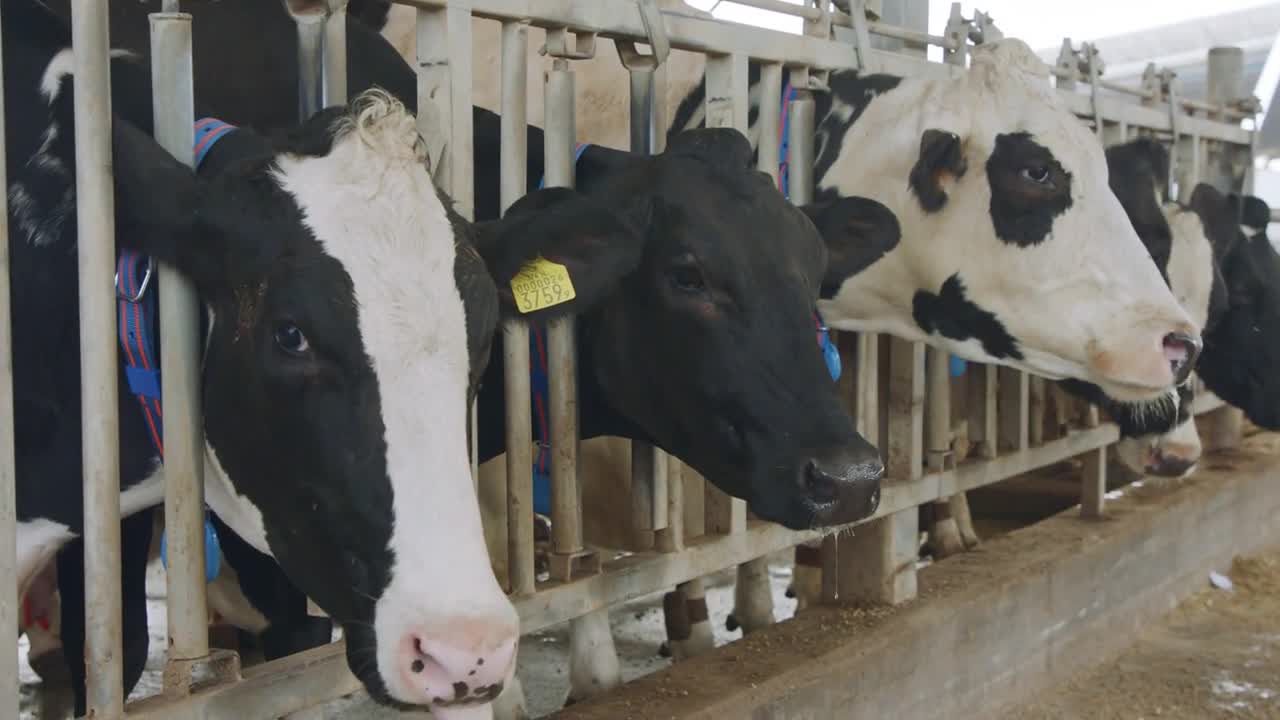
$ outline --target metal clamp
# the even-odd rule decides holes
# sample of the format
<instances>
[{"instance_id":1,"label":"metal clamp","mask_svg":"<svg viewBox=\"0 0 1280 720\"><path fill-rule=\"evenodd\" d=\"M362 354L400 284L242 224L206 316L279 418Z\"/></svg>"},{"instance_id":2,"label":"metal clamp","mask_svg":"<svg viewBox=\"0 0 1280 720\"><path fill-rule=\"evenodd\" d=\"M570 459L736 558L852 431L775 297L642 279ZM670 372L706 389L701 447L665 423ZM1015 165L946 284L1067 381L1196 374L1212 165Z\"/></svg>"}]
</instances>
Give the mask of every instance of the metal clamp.
<instances>
[{"instance_id":1,"label":"metal clamp","mask_svg":"<svg viewBox=\"0 0 1280 720\"><path fill-rule=\"evenodd\" d=\"M652 53L647 55L638 52L635 42L630 40L615 40L615 45L620 59L624 67L629 70L654 70L665 62L670 53L670 44L666 31L664 19L654 0L636 0L640 15Z\"/></svg>"},{"instance_id":2,"label":"metal clamp","mask_svg":"<svg viewBox=\"0 0 1280 720\"><path fill-rule=\"evenodd\" d=\"M546 29L546 42L539 50L540 55L569 60L582 60L594 58L597 33L593 32L580 32L572 31L565 27ZM574 37L573 48L569 49L569 36Z\"/></svg>"},{"instance_id":3,"label":"metal clamp","mask_svg":"<svg viewBox=\"0 0 1280 720\"><path fill-rule=\"evenodd\" d=\"M149 282L153 274L154 262L151 258L147 258L147 263L145 272L136 294L132 296L122 292L119 280L119 272L117 271L114 276L114 284L118 296L128 302L135 303L139 301L146 293L149 286Z\"/></svg>"}]
</instances>

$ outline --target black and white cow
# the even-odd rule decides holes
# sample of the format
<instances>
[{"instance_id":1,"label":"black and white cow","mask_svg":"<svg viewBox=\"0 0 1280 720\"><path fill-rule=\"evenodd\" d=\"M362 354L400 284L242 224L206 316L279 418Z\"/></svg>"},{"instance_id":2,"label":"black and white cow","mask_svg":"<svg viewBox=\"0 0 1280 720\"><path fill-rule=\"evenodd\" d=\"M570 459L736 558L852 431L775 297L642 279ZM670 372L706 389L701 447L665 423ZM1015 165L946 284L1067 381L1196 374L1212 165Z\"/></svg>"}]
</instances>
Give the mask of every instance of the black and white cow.
<instances>
[{"instance_id":1,"label":"black and white cow","mask_svg":"<svg viewBox=\"0 0 1280 720\"><path fill-rule=\"evenodd\" d=\"M399 102L380 90L359 94L347 108L334 108L274 138L209 122L197 176L150 140L150 82L146 65L120 56L112 63L116 233L121 246L173 264L195 284L207 313L202 374L207 498L211 509L256 551L272 555L299 587L344 626L351 669L380 702L432 706L437 715L494 698L513 672L518 629L516 614L489 570L466 454L466 409L485 366L501 300L474 247L496 237L520 239L520 247L535 253L548 241L633 248L641 239L626 220L581 196L532 197L530 211L477 228L460 219L431 181L414 119ZM75 195L71 36L66 23L34 0L6 0L2 6L13 288L20 591L82 529ZM151 432L122 367L120 378L121 507L134 517L163 498L163 468ZM145 601L140 584L125 582L126 608ZM131 686L142 666L135 655L126 682Z\"/></svg>"},{"instance_id":2,"label":"black and white cow","mask_svg":"<svg viewBox=\"0 0 1280 720\"><path fill-rule=\"evenodd\" d=\"M1183 307L1207 335L1215 327L1225 308L1225 287L1216 257L1218 250L1234 243L1238 230L1225 196L1204 183L1195 187L1188 205L1167 201L1164 194L1169 181L1169 157L1167 147L1148 137L1106 148L1111 185L1153 261ZM1190 409L1194 394L1190 379L1165 399L1144 403L1124 403L1107 396L1096 386L1068 380L1062 384L1068 391L1098 404L1119 426L1121 437L1116 449L1119 459L1134 472L1159 476L1181 477L1192 471L1200 456L1201 446Z\"/></svg>"},{"instance_id":3,"label":"black and white cow","mask_svg":"<svg viewBox=\"0 0 1280 720\"><path fill-rule=\"evenodd\" d=\"M881 466L877 451L854 434L852 423L831 392L831 380L814 343L812 307L825 265L825 246L807 215L785 201L765 175L751 169L749 143L735 130L698 130L673 138L664 154L653 158L596 147L587 148L577 163L578 188L641 228L641 243L569 237L561 247L531 246L521 233L480 234L476 243L497 280L505 310L512 307L508 281L521 265L520 251L533 251L566 267L578 296L563 309L578 313L581 424L583 435L610 434L643 439L664 447L714 478L728 493L748 499L755 514L797 528L856 520L875 511ZM284 124L294 111L294 93L284 92L295 51L288 42L243 41L235 58L213 52L218 37L247 22L274 31L262 37L291 37L292 22L277 5L227 2L193 8L196 88L207 88L229 105L220 114L238 123ZM350 86L353 92L375 82L410 104L417 90L412 70L388 47L383 55L367 41L379 37L353 23L349 26ZM497 215L498 118L480 110L475 114L477 217ZM488 367L481 399L481 456L503 452L501 353ZM112 6L113 43L146 51L142 5ZM255 67L255 83L230 93L224 80L243 57L277 60ZM530 128L528 174L531 187L542 174L542 132ZM561 191L548 191L516 204L509 217L525 211L556 216L557 209L540 207ZM882 209L868 219L878 231L897 232L891 215ZM864 232L861 225L840 232Z\"/></svg>"},{"instance_id":4,"label":"black and white cow","mask_svg":"<svg viewBox=\"0 0 1280 720\"><path fill-rule=\"evenodd\" d=\"M1280 319L1280 257L1266 235L1272 209L1259 197L1231 195L1227 201L1237 220L1241 236L1231 247L1222 250L1219 262L1227 290L1226 308L1220 321L1206 337L1206 351L1198 365L1198 372L1208 389L1229 404L1241 408L1250 421L1267 430L1280 429L1280 390L1276 368L1280 366L1280 344L1276 340ZM1241 346L1250 347L1250 352L1237 351ZM1207 350L1212 342L1214 351Z\"/></svg>"}]
</instances>

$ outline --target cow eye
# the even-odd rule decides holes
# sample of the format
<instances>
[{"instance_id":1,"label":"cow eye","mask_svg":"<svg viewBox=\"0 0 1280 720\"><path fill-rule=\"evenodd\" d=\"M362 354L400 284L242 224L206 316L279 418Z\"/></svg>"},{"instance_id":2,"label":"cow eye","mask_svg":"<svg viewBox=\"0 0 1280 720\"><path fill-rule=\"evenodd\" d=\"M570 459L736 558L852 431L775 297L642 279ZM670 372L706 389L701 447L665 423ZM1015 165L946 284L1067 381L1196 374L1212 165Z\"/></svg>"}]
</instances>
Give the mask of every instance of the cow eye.
<instances>
[{"instance_id":1,"label":"cow eye","mask_svg":"<svg viewBox=\"0 0 1280 720\"><path fill-rule=\"evenodd\" d=\"M282 350L295 355L301 355L310 350L310 345L306 337L296 324L289 322L285 322L277 327L274 337L276 343Z\"/></svg>"},{"instance_id":2,"label":"cow eye","mask_svg":"<svg viewBox=\"0 0 1280 720\"><path fill-rule=\"evenodd\" d=\"M1051 180L1051 174L1048 166L1030 166L1020 169L1020 176L1038 185L1052 185Z\"/></svg>"},{"instance_id":3,"label":"cow eye","mask_svg":"<svg viewBox=\"0 0 1280 720\"><path fill-rule=\"evenodd\" d=\"M702 292L706 290L705 280L699 267L692 259L684 259L672 265L668 271L671 283L676 288L682 291L691 293Z\"/></svg>"}]
</instances>

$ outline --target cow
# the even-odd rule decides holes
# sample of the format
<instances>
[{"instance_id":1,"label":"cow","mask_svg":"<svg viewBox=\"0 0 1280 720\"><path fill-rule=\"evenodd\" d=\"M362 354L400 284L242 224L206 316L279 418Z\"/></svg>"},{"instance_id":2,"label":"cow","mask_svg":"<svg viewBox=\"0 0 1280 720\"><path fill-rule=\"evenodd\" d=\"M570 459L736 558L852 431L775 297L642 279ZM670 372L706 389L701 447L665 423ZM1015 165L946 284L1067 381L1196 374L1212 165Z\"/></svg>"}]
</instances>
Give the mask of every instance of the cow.
<instances>
[{"instance_id":1,"label":"cow","mask_svg":"<svg viewBox=\"0 0 1280 720\"><path fill-rule=\"evenodd\" d=\"M641 240L629 220L580 195L530 196L527 210L481 226L464 221L431 181L415 119L398 100L374 88L277 134L265 135L208 117L196 126L198 175L151 140L150 80L146 63L119 51L112 60L112 161L116 234L123 250L116 300L122 314L137 318L151 259L172 265L193 283L204 307L201 376L207 498L211 510L256 551L275 559L294 583L344 627L350 668L375 699L388 705L430 707L439 717L494 698L513 674L518 618L488 567L466 452L466 410L484 372L494 327L506 308L475 247L514 237L505 260L516 268L523 262L514 253L550 251L549 241L635 248ZM7 0L3 3L8 191L13 265L15 428L20 593L55 555L68 555L83 530L78 297L72 49L67 23L35 0ZM131 353L144 323L122 338L119 394L121 505L126 525L133 525L163 498L162 440L155 423L158 398ZM125 580L125 636L132 639L145 615L143 585ZM142 669L142 655L127 650L126 693ZM587 272L594 269L589 255L563 258ZM144 534L124 530L126 555ZM555 316L562 308L523 315L536 321Z\"/></svg>"},{"instance_id":2,"label":"cow","mask_svg":"<svg viewBox=\"0 0 1280 720\"><path fill-rule=\"evenodd\" d=\"M1165 199L1169 178L1169 151L1153 138L1140 138L1106 148L1110 185L1155 264L1182 305L1207 336L1225 311L1225 286L1216 257L1219 248L1230 247L1238 231L1225 197L1207 184L1196 185L1186 205ZM1116 448L1117 457L1134 473L1180 478L1192 472L1202 451L1191 410L1193 387L1190 379L1177 387L1177 394L1166 401L1147 403L1124 403L1106 396L1095 386L1069 381L1063 384L1069 392L1097 403L1119 427L1121 439ZM1249 348L1241 347L1235 350L1248 353Z\"/></svg>"},{"instance_id":3,"label":"cow","mask_svg":"<svg viewBox=\"0 0 1280 720\"><path fill-rule=\"evenodd\" d=\"M597 147L586 148L577 161L578 188L641 229L644 243L598 242L563 248L536 247L542 257L565 267L577 296L559 308L579 315L580 403L583 436L610 434L646 440L667 449L714 478L729 494L746 498L756 515L796 528L854 521L875 512L882 466L877 451L854 433L851 420L831 393L831 380L814 343L812 307L825 265L825 247L810 215L792 206L750 162L750 145L739 132L720 129L690 131L672 139L663 155L648 157ZM226 29L249 21L266 31L293 27L280 6L226 2L194 8L195 85L202 99L218 96L220 114L233 122L271 127L295 113L293 94L277 91L289 83L289 43L244 42L235 57L205 52ZM412 70L392 51L379 55L356 22L348 25L351 91L377 83L412 107L417 88ZM498 117L478 109L474 117L476 144L476 215L482 219L498 216ZM478 234L475 244L495 278L504 312L516 309L509 281L522 266L513 248L528 247L519 233ZM501 353L496 350L482 382L479 443L482 459L504 451ZM112 7L113 42L145 52L140 20L146 8L130 4ZM280 61L256 67L255 84L231 92L217 79L235 75L226 65L265 55ZM529 185L541 178L543 140L540 130L529 129ZM543 206L562 191L542 191L519 202L507 214L558 212ZM883 212L868 219L871 225L893 221ZM769 432L774 422L789 428L785 434ZM756 287L769 287L769 294L756 296ZM297 617L296 602L283 613ZM858 225L842 232L864 232Z\"/></svg>"},{"instance_id":4,"label":"cow","mask_svg":"<svg viewBox=\"0 0 1280 720\"><path fill-rule=\"evenodd\" d=\"M1206 351L1198 365L1198 372L1208 389L1228 404L1241 408L1248 419L1259 427L1270 430L1280 429L1280 391L1273 382L1275 363L1280 360L1280 345L1273 340L1280 322L1280 257L1265 234L1272 215L1269 206L1257 196L1232 194L1227 200L1241 232L1237 242L1221 251L1219 263L1227 290L1226 308L1220 321L1206 337ZM1242 346L1251 348L1248 352L1236 351Z\"/></svg>"}]
</instances>

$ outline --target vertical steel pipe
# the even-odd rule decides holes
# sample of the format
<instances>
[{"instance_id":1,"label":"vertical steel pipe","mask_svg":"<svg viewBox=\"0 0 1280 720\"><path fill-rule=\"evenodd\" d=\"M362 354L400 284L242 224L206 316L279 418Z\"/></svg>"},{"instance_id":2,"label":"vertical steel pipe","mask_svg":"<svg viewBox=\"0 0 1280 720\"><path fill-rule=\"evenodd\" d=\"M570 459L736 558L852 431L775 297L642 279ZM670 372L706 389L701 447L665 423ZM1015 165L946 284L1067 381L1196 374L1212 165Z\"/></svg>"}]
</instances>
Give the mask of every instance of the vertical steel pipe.
<instances>
[{"instance_id":1,"label":"vertical steel pipe","mask_svg":"<svg viewBox=\"0 0 1280 720\"><path fill-rule=\"evenodd\" d=\"M562 316L547 323L548 380L551 457L552 534L553 552L559 555L571 555L583 551L581 502L582 492L577 466L578 442L577 362L574 317ZM545 130L544 139L545 187L572 187L574 183L574 141L575 137L574 78L565 59L556 59L546 78L544 101Z\"/></svg>"},{"instance_id":2,"label":"vertical steel pipe","mask_svg":"<svg viewBox=\"0 0 1280 720\"><path fill-rule=\"evenodd\" d=\"M759 88L760 97L758 121L760 129L757 152L757 168L778 182L780 158L780 135L782 84L783 66L778 63L761 64ZM779 102L773 102L773 98L779 98Z\"/></svg>"},{"instance_id":3,"label":"vertical steel pipe","mask_svg":"<svg viewBox=\"0 0 1280 720\"><path fill-rule=\"evenodd\" d=\"M348 100L347 80L347 47L346 34L347 18L346 7L349 0L326 0L326 13L323 34L323 45L324 49L322 66L323 80L323 106L344 105Z\"/></svg>"},{"instance_id":4,"label":"vertical steel pipe","mask_svg":"<svg viewBox=\"0 0 1280 720\"><path fill-rule=\"evenodd\" d=\"M165 520L168 560L166 576L169 662L203 658L209 655L207 597L205 578L203 459L204 442L200 392L200 360L199 303L194 287L172 267L162 264L159 269L160 331L164 341L161 346L162 402L165 418ZM192 166L194 111L192 71L191 14L177 12L176 6L172 12L150 14L154 132L157 142L181 162ZM184 674L166 672L166 681Z\"/></svg>"},{"instance_id":5,"label":"vertical steel pipe","mask_svg":"<svg viewBox=\"0 0 1280 720\"><path fill-rule=\"evenodd\" d=\"M535 589L536 579L534 562L530 387L529 330L527 320L515 318L502 321L507 406L506 429L506 454L508 485L508 562L512 592L517 595L532 594ZM527 97L527 23L513 22L502 23L501 40L500 201L503 212L526 193L527 136L526 131Z\"/></svg>"},{"instance_id":6,"label":"vertical steel pipe","mask_svg":"<svg viewBox=\"0 0 1280 720\"><path fill-rule=\"evenodd\" d=\"M84 518L85 586L93 590L86 596L86 624L87 708L89 717L116 718L123 714L120 567L121 540L118 423L118 362L113 299L115 254L111 130L110 70L107 3L81 0L71 3L75 78L74 91L80 330Z\"/></svg>"},{"instance_id":7,"label":"vertical steel pipe","mask_svg":"<svg viewBox=\"0 0 1280 720\"><path fill-rule=\"evenodd\" d=\"M18 610L16 552L16 492L14 434L14 398L13 394L10 289L10 274L7 193L0 194L0 648L17 648ZM0 655L0 713L15 717L18 713L19 693L17 654L7 652ZM4 97L0 92L0 179L7 188L6 167L6 130ZM3 53L0 47L0 77L3 77Z\"/></svg>"}]
</instances>

